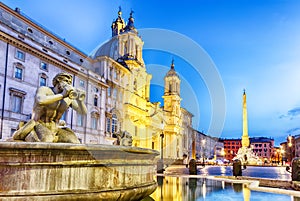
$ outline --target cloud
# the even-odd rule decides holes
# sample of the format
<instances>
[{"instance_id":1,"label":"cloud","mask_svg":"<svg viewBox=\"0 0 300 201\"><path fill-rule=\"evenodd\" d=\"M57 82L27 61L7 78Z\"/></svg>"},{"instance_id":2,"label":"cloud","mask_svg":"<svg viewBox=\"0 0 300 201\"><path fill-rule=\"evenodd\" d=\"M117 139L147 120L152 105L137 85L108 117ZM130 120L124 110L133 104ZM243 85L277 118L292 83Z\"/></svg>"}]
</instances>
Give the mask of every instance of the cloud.
<instances>
[{"instance_id":1,"label":"cloud","mask_svg":"<svg viewBox=\"0 0 300 201\"><path fill-rule=\"evenodd\" d=\"M287 131L286 132L286 133L291 134L295 134L299 133L300 129L299 126L298 128L294 128L290 129Z\"/></svg>"},{"instance_id":2,"label":"cloud","mask_svg":"<svg viewBox=\"0 0 300 201\"><path fill-rule=\"evenodd\" d=\"M285 118L290 118L288 119L292 120L296 117L300 116L300 107L295 107L297 108L294 108L288 111L286 115L280 115L279 117L280 119Z\"/></svg>"},{"instance_id":3,"label":"cloud","mask_svg":"<svg viewBox=\"0 0 300 201\"><path fill-rule=\"evenodd\" d=\"M288 115L294 117L300 115L300 107L298 107L293 109L292 109L288 111Z\"/></svg>"}]
</instances>

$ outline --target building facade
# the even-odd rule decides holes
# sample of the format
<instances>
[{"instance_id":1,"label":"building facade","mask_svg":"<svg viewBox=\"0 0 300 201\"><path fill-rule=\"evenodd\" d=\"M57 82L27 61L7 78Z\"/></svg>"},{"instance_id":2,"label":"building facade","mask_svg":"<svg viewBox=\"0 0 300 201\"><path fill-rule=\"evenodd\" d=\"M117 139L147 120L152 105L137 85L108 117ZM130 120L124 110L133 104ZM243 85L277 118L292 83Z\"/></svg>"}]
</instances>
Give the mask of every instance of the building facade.
<instances>
[{"instance_id":1,"label":"building facade","mask_svg":"<svg viewBox=\"0 0 300 201\"><path fill-rule=\"evenodd\" d=\"M224 146L224 155L225 153L224 158L227 160L232 161L232 160L236 155L238 152L238 151L242 146L241 139L222 139L219 141L223 142Z\"/></svg>"},{"instance_id":2,"label":"building facade","mask_svg":"<svg viewBox=\"0 0 300 201\"><path fill-rule=\"evenodd\" d=\"M190 146L189 157L192 158L196 159L202 162L207 160L210 159L215 159L220 158L223 147L223 143L220 143L218 138L212 137L194 129L192 137L190 139Z\"/></svg>"},{"instance_id":3,"label":"building facade","mask_svg":"<svg viewBox=\"0 0 300 201\"><path fill-rule=\"evenodd\" d=\"M291 163L294 157L299 157L300 155L300 135L295 135L293 136L291 135L287 136L287 137L285 142L280 143L280 147L282 151L283 159L283 161L287 163Z\"/></svg>"},{"instance_id":4,"label":"building facade","mask_svg":"<svg viewBox=\"0 0 300 201\"><path fill-rule=\"evenodd\" d=\"M249 138L250 142L250 146L254 154L255 154L263 161L270 162L273 160L274 156L274 139L265 137L251 137L253 138ZM224 142L224 147L225 159L232 161L232 160L236 155L238 151L242 146L241 139L221 139L220 141Z\"/></svg>"},{"instance_id":5,"label":"building facade","mask_svg":"<svg viewBox=\"0 0 300 201\"><path fill-rule=\"evenodd\" d=\"M295 135L294 140L294 145L295 153L295 157L300 157L300 135Z\"/></svg>"},{"instance_id":6,"label":"building facade","mask_svg":"<svg viewBox=\"0 0 300 201\"><path fill-rule=\"evenodd\" d=\"M189 139L192 134L192 114L181 107L180 84L180 78L176 72L174 61L171 62L169 71L165 77L164 105L158 102L154 103L150 102L150 85L152 76L147 72L142 53L144 43L134 25L134 18L131 12L127 24L123 18L121 10L111 26L112 34L111 38L92 55L87 55L53 33L27 17L18 9L12 10L0 2L0 70L1 124L1 141L11 137L13 133L18 127L18 122L27 121L31 118L31 114L35 93L39 86L52 86L52 79L57 73L67 72L73 75L73 86L86 92L86 103L88 110L88 115L81 115L70 109L62 116L69 128L73 129L82 143L112 144L116 132L127 131L133 135L133 146L163 150L164 158L177 159L188 153L189 147Z\"/></svg>"},{"instance_id":7,"label":"building facade","mask_svg":"<svg viewBox=\"0 0 300 201\"><path fill-rule=\"evenodd\" d=\"M250 140L252 151L264 162L270 162L272 161L272 157L274 154L274 139L263 137L251 137Z\"/></svg>"}]
</instances>

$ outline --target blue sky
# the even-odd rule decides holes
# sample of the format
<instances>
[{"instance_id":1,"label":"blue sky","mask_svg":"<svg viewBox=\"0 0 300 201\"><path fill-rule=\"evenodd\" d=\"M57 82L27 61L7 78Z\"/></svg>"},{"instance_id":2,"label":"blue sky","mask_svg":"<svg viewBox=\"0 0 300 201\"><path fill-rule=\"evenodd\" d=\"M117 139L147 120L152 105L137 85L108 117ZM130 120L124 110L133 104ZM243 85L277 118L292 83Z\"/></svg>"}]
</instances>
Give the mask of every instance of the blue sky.
<instances>
[{"instance_id":1,"label":"blue sky","mask_svg":"<svg viewBox=\"0 0 300 201\"><path fill-rule=\"evenodd\" d=\"M245 87L247 95L249 136L260 136L273 137L277 145L290 134L300 134L300 14L300 1L294 0L220 0L162 1L156 0L148 1L120 0L115 1L95 0L2 0L2 2L12 8L18 7L28 16L63 38L88 55L95 48L111 37L111 23L117 16L118 6L122 7L123 17L126 21L132 8L134 11L135 25L137 29L150 28L164 29L177 32L189 38L201 46L210 57L219 73L223 83L226 97L226 118L221 137L240 137L242 132L242 94ZM175 68L183 79L184 90L182 92L182 105L195 115L194 127L201 131L208 132L211 123L212 103L209 88L202 79L193 77L193 69L201 67L191 66L188 60L177 55L173 55L167 52L144 50L144 60L149 69L150 73L157 72L153 69L161 67L163 73L167 70L173 57L175 61ZM161 84L151 86L152 101L161 101ZM162 74L153 74L153 82L162 78ZM194 93L191 98L188 96Z\"/></svg>"}]
</instances>

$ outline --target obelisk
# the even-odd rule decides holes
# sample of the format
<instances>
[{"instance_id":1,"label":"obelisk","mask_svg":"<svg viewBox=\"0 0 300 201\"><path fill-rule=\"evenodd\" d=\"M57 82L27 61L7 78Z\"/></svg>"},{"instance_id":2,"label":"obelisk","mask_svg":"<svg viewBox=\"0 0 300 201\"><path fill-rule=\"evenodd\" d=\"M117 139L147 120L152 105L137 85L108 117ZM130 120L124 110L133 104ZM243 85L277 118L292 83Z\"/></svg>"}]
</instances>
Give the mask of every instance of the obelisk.
<instances>
[{"instance_id":1,"label":"obelisk","mask_svg":"<svg viewBox=\"0 0 300 201\"><path fill-rule=\"evenodd\" d=\"M246 147L248 148L250 143L248 133L248 123L247 116L247 112L246 95L245 90L244 88L243 99L243 128L242 143L242 147Z\"/></svg>"}]
</instances>

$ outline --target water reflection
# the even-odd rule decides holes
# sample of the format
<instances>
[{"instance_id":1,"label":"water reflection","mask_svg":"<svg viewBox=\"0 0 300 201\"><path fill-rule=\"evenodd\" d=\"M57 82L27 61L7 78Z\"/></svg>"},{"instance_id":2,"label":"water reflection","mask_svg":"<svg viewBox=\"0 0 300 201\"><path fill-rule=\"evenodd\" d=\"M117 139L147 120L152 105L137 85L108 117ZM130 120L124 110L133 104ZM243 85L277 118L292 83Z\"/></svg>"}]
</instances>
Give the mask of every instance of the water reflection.
<instances>
[{"instance_id":1,"label":"water reflection","mask_svg":"<svg viewBox=\"0 0 300 201\"><path fill-rule=\"evenodd\" d=\"M159 201L202 201L202 200L209 201L225 200L238 201L250 201L250 196L252 200L261 201L265 200L267 195L269 200L289 200L300 201L299 198L295 198L287 195L275 194L262 192L252 191L243 184L237 184L227 183L223 181L212 180L204 178L197 178L161 176L157 176L158 187L154 193L150 196L152 200Z\"/></svg>"},{"instance_id":2,"label":"water reflection","mask_svg":"<svg viewBox=\"0 0 300 201\"><path fill-rule=\"evenodd\" d=\"M280 179L285 180L290 180L291 178L291 174L285 170L285 167L267 167L251 166L247 166L247 167L243 172L243 176L257 177L264 178ZM232 176L232 166L206 166L203 168L198 168L198 175L215 175L228 176Z\"/></svg>"}]
</instances>

